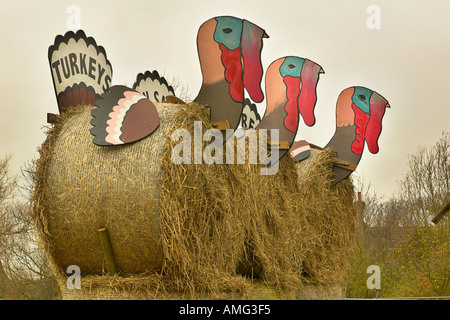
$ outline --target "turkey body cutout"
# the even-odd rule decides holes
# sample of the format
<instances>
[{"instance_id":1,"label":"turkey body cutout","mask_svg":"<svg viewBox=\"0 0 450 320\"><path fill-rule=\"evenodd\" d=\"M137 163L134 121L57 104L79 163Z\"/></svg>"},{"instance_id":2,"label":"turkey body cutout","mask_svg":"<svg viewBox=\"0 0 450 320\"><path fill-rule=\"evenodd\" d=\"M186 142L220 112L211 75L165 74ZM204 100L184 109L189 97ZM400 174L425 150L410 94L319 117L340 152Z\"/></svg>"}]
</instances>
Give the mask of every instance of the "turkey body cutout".
<instances>
[{"instance_id":1,"label":"turkey body cutout","mask_svg":"<svg viewBox=\"0 0 450 320\"><path fill-rule=\"evenodd\" d=\"M155 69L153 72L147 71L144 73L139 73L135 82L133 86L133 89L143 94L150 100L153 102L166 102L166 96L175 96L174 88L168 84L166 79L160 76L158 72Z\"/></svg>"},{"instance_id":2,"label":"turkey body cutout","mask_svg":"<svg viewBox=\"0 0 450 320\"><path fill-rule=\"evenodd\" d=\"M317 99L317 95L316 90L320 74L324 73L322 67L311 60L294 56L288 56L276 60L268 67L265 80L266 84L266 111L260 123L256 126L255 130L264 129L269 130L274 129L278 129L279 133L279 140L280 144L286 144L289 146L280 150L278 154L280 159L291 149L298 130L300 116L308 126L314 125L315 121L314 111Z\"/></svg>"},{"instance_id":3,"label":"turkey body cutout","mask_svg":"<svg viewBox=\"0 0 450 320\"><path fill-rule=\"evenodd\" d=\"M95 136L93 139L94 144L101 146L118 145L134 142L144 138L153 133L159 125L159 117L155 105L147 98L142 94L125 86L112 86L109 92L104 93L96 103L97 108L91 111L92 117L91 123L94 127L89 131Z\"/></svg>"},{"instance_id":4,"label":"turkey body cutout","mask_svg":"<svg viewBox=\"0 0 450 320\"><path fill-rule=\"evenodd\" d=\"M333 169L334 173L333 184L336 184L343 179L349 176L359 163L363 153L364 145L366 145L370 152L374 154L379 152L378 140L380 136L382 128L382 121L386 108L390 108L388 101L378 93L370 89L359 86L355 86L346 89L342 91L338 98L336 106L336 129L334 135L325 147L333 149L336 153L337 160L345 160L344 165L336 166ZM344 168L351 165L353 170Z\"/></svg>"},{"instance_id":5,"label":"turkey body cutout","mask_svg":"<svg viewBox=\"0 0 450 320\"><path fill-rule=\"evenodd\" d=\"M322 150L330 147L336 154L336 159L333 168L333 179L332 184L335 185L347 177L356 170L362 156L365 144L371 153L375 154L379 152L378 140L380 136L382 128L382 121L386 108L390 108L388 101L378 93L370 89L360 86L354 86L346 89L341 92L338 98L336 106L336 127L334 135L324 148L305 142L315 149ZM289 151L296 162L303 160L300 151L301 146L296 141Z\"/></svg>"},{"instance_id":6,"label":"turkey body cutout","mask_svg":"<svg viewBox=\"0 0 450 320\"><path fill-rule=\"evenodd\" d=\"M48 55L52 77L60 114L69 108L79 105L94 105L97 99L99 99L101 94L109 90L112 79L112 68L111 64L107 58L105 50L102 46L98 46L94 38L86 36L83 30L79 30L75 33L70 31L63 36L60 35L56 36L54 43L48 50Z\"/></svg>"},{"instance_id":7,"label":"turkey body cutout","mask_svg":"<svg viewBox=\"0 0 450 320\"><path fill-rule=\"evenodd\" d=\"M263 74L263 69L261 59L261 53L263 45L263 39L268 37L264 30L247 20L229 16L221 16L207 20L199 29L197 36L197 46L203 80L200 90L194 101L200 104L206 104L210 109L210 122L217 122L228 121L230 129L236 129L240 124L244 98L244 89L246 89L252 100L260 103L264 98L260 85Z\"/></svg>"}]
</instances>

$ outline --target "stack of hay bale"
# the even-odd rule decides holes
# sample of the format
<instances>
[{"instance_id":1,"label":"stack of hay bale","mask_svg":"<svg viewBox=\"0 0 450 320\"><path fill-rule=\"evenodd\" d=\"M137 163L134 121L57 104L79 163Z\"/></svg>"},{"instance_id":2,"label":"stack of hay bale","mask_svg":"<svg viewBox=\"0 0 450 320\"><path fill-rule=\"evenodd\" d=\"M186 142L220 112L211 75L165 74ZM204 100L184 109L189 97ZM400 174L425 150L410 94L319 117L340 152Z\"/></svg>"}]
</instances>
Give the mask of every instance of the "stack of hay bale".
<instances>
[{"instance_id":1,"label":"stack of hay bale","mask_svg":"<svg viewBox=\"0 0 450 320\"><path fill-rule=\"evenodd\" d=\"M194 133L194 121L202 121L203 132L211 127L206 109L195 104L180 105L157 103L161 126L150 136L132 144L112 147L100 147L93 144L90 132L91 107L78 107L67 113L47 131L47 139L39 149L40 155L34 171L35 187L32 199L32 215L51 266L59 281L64 299L198 299L342 299L348 253L353 243L355 212L353 205L353 186L349 178L335 186L331 186L333 151L313 151L310 158L297 164L287 154L280 162L279 171L274 175L260 175L260 165L244 164L174 164L171 159L172 149L178 142L170 139L173 130L184 128ZM100 227L108 230L118 274L112 276L106 272L104 255L98 234ZM79 266L82 276L80 290L67 288L67 267L71 265Z\"/></svg>"}]
</instances>

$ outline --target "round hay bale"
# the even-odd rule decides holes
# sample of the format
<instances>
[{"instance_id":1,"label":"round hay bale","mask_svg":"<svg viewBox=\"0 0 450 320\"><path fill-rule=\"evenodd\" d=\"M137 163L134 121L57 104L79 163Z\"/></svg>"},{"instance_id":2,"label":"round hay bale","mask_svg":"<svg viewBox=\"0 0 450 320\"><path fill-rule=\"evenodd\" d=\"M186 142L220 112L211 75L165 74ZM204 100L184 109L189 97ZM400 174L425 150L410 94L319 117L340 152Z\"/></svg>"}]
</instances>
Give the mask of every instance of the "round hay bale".
<instances>
[{"instance_id":1,"label":"round hay bale","mask_svg":"<svg viewBox=\"0 0 450 320\"><path fill-rule=\"evenodd\" d=\"M247 285L242 277L236 275L236 265L241 256L241 245L243 237L241 218L238 208L233 206L233 192L229 187L230 167L220 165L174 164L171 160L171 151L177 143L170 139L172 131L178 128L186 128L193 136L195 120L203 124L203 132L211 127L208 110L194 103L189 105L156 104L160 118L160 126L151 136L129 145L109 147L100 147L93 144L90 132L91 107L80 107L62 116L61 121L48 131L46 140L39 150L40 156L35 169L35 187L32 199L32 214L50 263L58 276L64 277L68 266L76 264L84 275L104 273L105 265L102 249L97 232L99 228L107 228L112 245L116 264L121 274L138 274L157 270L169 275L178 290L193 290L197 287L213 290L232 287L238 290Z\"/></svg>"},{"instance_id":2,"label":"round hay bale","mask_svg":"<svg viewBox=\"0 0 450 320\"><path fill-rule=\"evenodd\" d=\"M345 282L348 253L354 242L356 212L353 205L354 195L353 185L350 179L345 179L335 186L331 185L333 163L335 155L331 148L322 151L312 150L309 158L296 164L291 157L284 157L280 164L280 170L278 174L266 180L266 185L263 177L259 177L257 185L261 190L249 192L250 197L254 194L261 194L264 200L256 203L248 234L245 260L241 260L240 272L248 276L263 278L266 282L288 288L309 284L325 286L336 285L342 286Z\"/></svg>"},{"instance_id":3,"label":"round hay bale","mask_svg":"<svg viewBox=\"0 0 450 320\"><path fill-rule=\"evenodd\" d=\"M315 288L342 286L345 277L347 253L352 244L354 230L353 185L349 178L335 186L331 186L333 151L324 150L297 164L287 155L279 163L279 171L273 175L261 175L261 165L239 164L174 164L171 158L172 151L179 142L170 140L172 132L179 128L187 129L193 137L194 121L201 121L203 132L211 127L207 109L195 104L179 105L156 103L160 119L160 127L149 137L128 145L109 147L100 147L93 144L90 132L91 107L80 107L62 116L61 121L48 131L46 140L40 149L40 159L36 162L34 192L32 198L32 214L50 263L61 282L62 291L66 292L67 266L78 265L85 280L92 276L107 280L103 251L96 231L101 228L108 228L116 263L123 281L112 281L103 295L109 296L108 289L128 294L129 286L139 286L139 292L148 291L147 297L159 296L159 292L170 293L169 297L206 296L254 297L254 278L258 278L266 285L277 290L273 297L285 296L286 292L297 298L301 297L299 289L311 285ZM96 293L86 295L94 298L103 291L104 283L96 283ZM69 291L68 296L78 291Z\"/></svg>"},{"instance_id":4,"label":"round hay bale","mask_svg":"<svg viewBox=\"0 0 450 320\"><path fill-rule=\"evenodd\" d=\"M151 136L131 144L113 147L101 147L93 144L90 132L91 108L83 108L68 117L57 131L54 144L44 151L50 153L46 170L43 175L45 186L41 200L42 220L48 240L48 249L54 263L64 271L71 265L79 266L83 274L102 274L104 267L102 248L97 233L98 228L107 227L113 245L116 264L121 271L127 273L138 273L162 267L162 256L158 208L160 189L159 182L160 162L166 138L172 124L170 119L179 109L176 105L166 104L157 104L162 124Z\"/></svg>"}]
</instances>

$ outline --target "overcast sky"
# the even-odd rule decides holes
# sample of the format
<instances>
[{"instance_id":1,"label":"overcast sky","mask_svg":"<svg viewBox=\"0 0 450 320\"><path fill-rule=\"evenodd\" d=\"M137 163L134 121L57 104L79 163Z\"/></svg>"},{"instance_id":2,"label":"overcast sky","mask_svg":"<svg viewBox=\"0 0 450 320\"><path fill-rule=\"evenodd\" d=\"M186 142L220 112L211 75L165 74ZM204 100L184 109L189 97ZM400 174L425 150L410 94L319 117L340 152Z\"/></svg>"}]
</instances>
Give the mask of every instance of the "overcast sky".
<instances>
[{"instance_id":1,"label":"overcast sky","mask_svg":"<svg viewBox=\"0 0 450 320\"><path fill-rule=\"evenodd\" d=\"M229 15L247 19L265 29L270 38L265 40L262 55L264 68L279 57L294 55L311 59L322 66L325 71L318 84L318 99L316 107L316 123L314 127L300 126L299 133L315 145L324 146L334 134L336 100L341 90L354 85L366 86L378 92L388 100L392 108L386 111L379 143L380 151L374 156L366 148L356 173L373 185L378 193L388 196L395 190L396 183L407 172L407 155L416 153L420 146L433 144L440 138L442 131L450 129L450 81L450 1L446 0L389 0L340 0L248 1L238 0L216 1L211 0L117 1L44 1L0 0L0 95L1 99L0 130L0 157L6 154L13 154L12 170L17 174L25 162L37 157L36 149L44 140L44 127L48 112L57 113L57 106L46 52L57 34L64 34L70 27L72 13L67 13L68 6L75 5L80 9L81 28L105 48L113 69L113 84L132 85L137 74L149 70L157 70L169 79L176 77L188 88L193 99L201 86L201 76L196 47L196 32L203 22L214 16ZM259 112L264 115L264 105L259 105Z\"/></svg>"}]
</instances>

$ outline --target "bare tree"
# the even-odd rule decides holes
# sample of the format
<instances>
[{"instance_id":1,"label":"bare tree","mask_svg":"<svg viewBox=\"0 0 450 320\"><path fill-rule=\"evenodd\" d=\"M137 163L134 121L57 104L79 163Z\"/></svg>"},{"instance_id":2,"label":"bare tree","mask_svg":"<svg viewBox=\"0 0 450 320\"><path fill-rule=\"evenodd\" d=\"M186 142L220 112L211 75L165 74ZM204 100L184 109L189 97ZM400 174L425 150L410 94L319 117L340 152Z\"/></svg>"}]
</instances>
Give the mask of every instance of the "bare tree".
<instances>
[{"instance_id":1,"label":"bare tree","mask_svg":"<svg viewBox=\"0 0 450 320\"><path fill-rule=\"evenodd\" d=\"M450 132L443 132L441 138L435 145L421 148L417 154L409 156L408 164L409 170L405 177L400 183L400 194L407 208L406 214L410 215L409 220L416 225L426 226L430 224L430 218L437 212L450 191Z\"/></svg>"},{"instance_id":2,"label":"bare tree","mask_svg":"<svg viewBox=\"0 0 450 320\"><path fill-rule=\"evenodd\" d=\"M11 175L8 169L8 163L11 157L5 157L0 163L0 293L4 299L52 299L59 296L58 286L51 272L42 249L38 245L34 240L35 229L29 220L30 215L28 211L29 207L27 202L20 202L17 197L19 189L17 179ZM24 189L26 193L29 192L30 185Z\"/></svg>"},{"instance_id":3,"label":"bare tree","mask_svg":"<svg viewBox=\"0 0 450 320\"><path fill-rule=\"evenodd\" d=\"M6 156L4 159L0 160L0 295L7 299L11 299L15 297L14 293L12 291L12 284L4 268L1 257L3 256L3 249L6 245L6 238L14 233L15 231L14 225L9 218L10 213L7 209L8 204L7 202L13 197L13 193L17 182L16 179L11 177L8 168L8 166L11 156Z\"/></svg>"},{"instance_id":4,"label":"bare tree","mask_svg":"<svg viewBox=\"0 0 450 320\"><path fill-rule=\"evenodd\" d=\"M191 101L192 101L191 94L190 94L188 86L183 84L179 78L173 77L172 76L172 80L170 82L171 85L174 89L176 93L176 96L187 103Z\"/></svg>"},{"instance_id":5,"label":"bare tree","mask_svg":"<svg viewBox=\"0 0 450 320\"><path fill-rule=\"evenodd\" d=\"M362 178L358 177L354 177L353 179L355 187L358 193L358 199L361 198L356 204L357 205L357 209L366 228L374 226L378 224L383 218L383 212L382 199L376 192L373 186Z\"/></svg>"}]
</instances>

